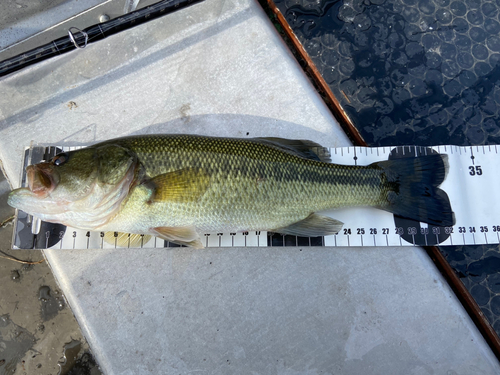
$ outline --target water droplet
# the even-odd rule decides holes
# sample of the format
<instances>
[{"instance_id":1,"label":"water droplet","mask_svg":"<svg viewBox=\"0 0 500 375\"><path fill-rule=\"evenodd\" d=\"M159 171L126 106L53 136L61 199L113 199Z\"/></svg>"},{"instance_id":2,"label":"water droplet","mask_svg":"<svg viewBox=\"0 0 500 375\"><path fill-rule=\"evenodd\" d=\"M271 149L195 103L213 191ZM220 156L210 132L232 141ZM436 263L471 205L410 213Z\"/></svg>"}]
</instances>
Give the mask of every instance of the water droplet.
<instances>
[{"instance_id":1,"label":"water droplet","mask_svg":"<svg viewBox=\"0 0 500 375\"><path fill-rule=\"evenodd\" d=\"M46 302L50 297L50 287L46 286L41 286L39 289L39 300L43 302Z\"/></svg>"},{"instance_id":2,"label":"water droplet","mask_svg":"<svg viewBox=\"0 0 500 375\"><path fill-rule=\"evenodd\" d=\"M16 281L20 281L20 278L21 276L18 270L14 270L12 271L11 272L11 276L12 280Z\"/></svg>"},{"instance_id":3,"label":"water droplet","mask_svg":"<svg viewBox=\"0 0 500 375\"><path fill-rule=\"evenodd\" d=\"M60 369L59 374L64 374L68 373L68 371L72 369L76 362L79 353L82 346L81 342L77 340L72 340L72 341L64 345L64 349L63 356L58 364Z\"/></svg>"}]
</instances>

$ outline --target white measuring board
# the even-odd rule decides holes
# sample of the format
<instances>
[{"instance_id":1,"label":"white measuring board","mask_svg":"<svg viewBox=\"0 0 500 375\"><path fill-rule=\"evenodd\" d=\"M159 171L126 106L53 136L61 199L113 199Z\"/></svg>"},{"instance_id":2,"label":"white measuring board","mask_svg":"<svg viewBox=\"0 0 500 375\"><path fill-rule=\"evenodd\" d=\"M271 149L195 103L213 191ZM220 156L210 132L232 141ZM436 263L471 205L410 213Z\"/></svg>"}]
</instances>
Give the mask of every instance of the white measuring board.
<instances>
[{"instance_id":1,"label":"white measuring board","mask_svg":"<svg viewBox=\"0 0 500 375\"><path fill-rule=\"evenodd\" d=\"M457 223L451 227L439 227L397 217L390 213L372 208L358 207L321 212L343 222L343 229L336 235L312 238L289 236L264 232L222 233L207 233L202 236L206 247L320 246L404 246L427 245L472 245L500 243L500 201L496 199L497 176L500 176L500 146L444 146L422 147L416 146L368 148L364 147L330 148L332 163L349 165L367 165L373 162L402 157L413 157L434 152L448 155L449 169L448 175L440 187L448 195ZM96 249L116 248L116 244L111 244L103 240L104 233L81 230L57 224L45 223L20 211L16 215L13 243L13 248ZM57 153L64 151L70 151L79 147L37 147L26 149L23 167L49 159ZM179 246L157 238L141 242L140 248L162 248ZM24 171L21 180L21 186L26 186L26 175Z\"/></svg>"},{"instance_id":2,"label":"white measuring board","mask_svg":"<svg viewBox=\"0 0 500 375\"><path fill-rule=\"evenodd\" d=\"M452 227L436 227L410 220L396 218L390 213L368 208L354 208L329 211L327 215L344 222L343 230L336 235L325 237L325 246L385 246L428 245L471 245L500 243L500 200L496 199L497 176L500 177L500 154L497 145L463 147L447 146L422 147L416 146L371 148L355 147L332 149L332 162L340 164L349 164L366 165L376 161L387 160L391 153L400 157L404 156L425 155L433 151L448 155L449 169L447 177L440 187L448 195L457 223Z\"/></svg>"}]
</instances>

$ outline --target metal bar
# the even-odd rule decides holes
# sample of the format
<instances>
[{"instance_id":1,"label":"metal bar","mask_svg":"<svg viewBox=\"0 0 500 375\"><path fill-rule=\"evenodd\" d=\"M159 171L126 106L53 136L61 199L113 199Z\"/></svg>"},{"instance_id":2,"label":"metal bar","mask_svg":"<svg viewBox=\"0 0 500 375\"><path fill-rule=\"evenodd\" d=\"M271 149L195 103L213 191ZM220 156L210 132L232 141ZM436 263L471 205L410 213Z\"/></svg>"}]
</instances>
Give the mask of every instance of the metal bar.
<instances>
[{"instance_id":1,"label":"metal bar","mask_svg":"<svg viewBox=\"0 0 500 375\"><path fill-rule=\"evenodd\" d=\"M147 7L129 13L103 23L93 25L82 30L74 32L70 31L68 36L62 37L34 49L0 62L0 77L7 75L31 65L64 53L69 52L77 48L83 48L89 43L95 42L122 31L171 13L197 3L205 0L164 0Z\"/></svg>"}]
</instances>

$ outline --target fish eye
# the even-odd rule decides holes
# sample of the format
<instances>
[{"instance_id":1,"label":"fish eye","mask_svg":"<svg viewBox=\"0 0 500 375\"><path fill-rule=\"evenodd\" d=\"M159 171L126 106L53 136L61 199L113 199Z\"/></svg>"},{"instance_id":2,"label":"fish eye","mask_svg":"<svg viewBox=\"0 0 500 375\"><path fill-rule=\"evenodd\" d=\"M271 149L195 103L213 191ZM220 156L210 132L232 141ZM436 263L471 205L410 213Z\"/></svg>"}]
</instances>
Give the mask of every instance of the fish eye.
<instances>
[{"instance_id":1,"label":"fish eye","mask_svg":"<svg viewBox=\"0 0 500 375\"><path fill-rule=\"evenodd\" d=\"M52 159L52 163L57 166L59 166L63 164L68 160L69 156L67 153L61 153L57 155Z\"/></svg>"}]
</instances>

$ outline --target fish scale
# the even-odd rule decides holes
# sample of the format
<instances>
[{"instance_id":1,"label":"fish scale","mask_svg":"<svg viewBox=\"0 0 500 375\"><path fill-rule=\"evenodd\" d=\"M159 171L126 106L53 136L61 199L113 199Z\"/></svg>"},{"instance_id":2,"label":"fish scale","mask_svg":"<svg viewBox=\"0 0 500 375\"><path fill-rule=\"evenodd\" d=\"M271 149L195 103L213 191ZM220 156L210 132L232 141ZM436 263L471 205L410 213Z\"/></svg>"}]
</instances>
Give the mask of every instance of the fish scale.
<instances>
[{"instance_id":1,"label":"fish scale","mask_svg":"<svg viewBox=\"0 0 500 375\"><path fill-rule=\"evenodd\" d=\"M151 136L138 138L126 138L112 142L135 152L150 177L186 168L201 168L211 175L211 186L199 201L181 205L171 202L160 204L155 208L138 204L133 195L122 212L113 222L126 222L129 231L137 231L139 226L160 226L163 217L172 218L172 226L193 225L201 231L235 231L280 228L303 219L313 212L330 208L366 205L382 205L380 183L380 171L367 167L341 166L302 158L254 140L226 139L180 135L168 136ZM135 212L134 219L128 216ZM142 199L137 195L138 203Z\"/></svg>"}]
</instances>

